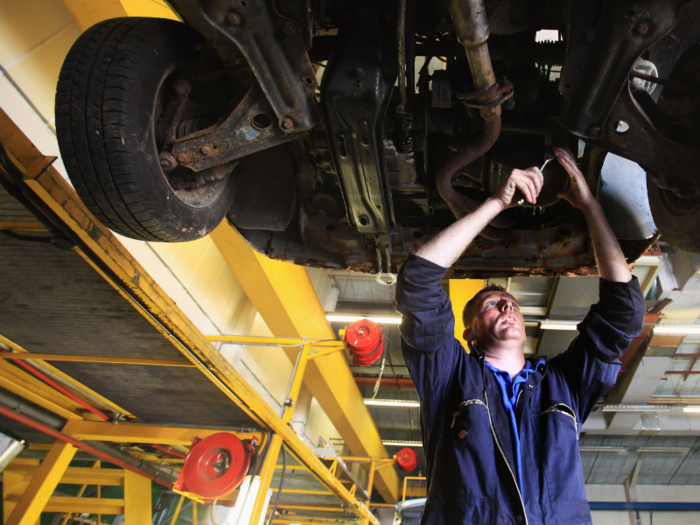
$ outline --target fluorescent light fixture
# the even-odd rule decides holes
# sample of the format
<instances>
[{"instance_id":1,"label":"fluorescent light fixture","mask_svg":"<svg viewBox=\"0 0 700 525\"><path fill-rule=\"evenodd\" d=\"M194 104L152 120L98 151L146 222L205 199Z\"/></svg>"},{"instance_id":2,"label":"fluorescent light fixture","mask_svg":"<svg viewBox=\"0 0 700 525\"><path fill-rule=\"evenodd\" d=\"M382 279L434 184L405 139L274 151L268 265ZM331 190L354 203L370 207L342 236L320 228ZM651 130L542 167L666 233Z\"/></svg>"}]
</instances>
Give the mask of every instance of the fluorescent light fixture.
<instances>
[{"instance_id":1,"label":"fluorescent light fixture","mask_svg":"<svg viewBox=\"0 0 700 525\"><path fill-rule=\"evenodd\" d=\"M672 408L668 405L628 404L612 404L608 405L604 405L602 409L603 412L668 412Z\"/></svg>"},{"instance_id":2,"label":"fluorescent light fixture","mask_svg":"<svg viewBox=\"0 0 700 525\"><path fill-rule=\"evenodd\" d=\"M539 324L540 329L549 330L574 331L577 330L578 321L553 321L545 320Z\"/></svg>"},{"instance_id":3,"label":"fluorescent light fixture","mask_svg":"<svg viewBox=\"0 0 700 525\"><path fill-rule=\"evenodd\" d=\"M612 452L623 453L628 451L627 447L617 446L580 446L579 449L582 452Z\"/></svg>"},{"instance_id":4,"label":"fluorescent light fixture","mask_svg":"<svg viewBox=\"0 0 700 525\"><path fill-rule=\"evenodd\" d=\"M690 447L655 447L637 447L636 451L642 453L675 453L686 454L690 451Z\"/></svg>"},{"instance_id":5,"label":"fluorescent light fixture","mask_svg":"<svg viewBox=\"0 0 700 525\"><path fill-rule=\"evenodd\" d=\"M421 447L423 446L422 442L418 441L383 441L383 446L410 447Z\"/></svg>"},{"instance_id":6,"label":"fluorescent light fixture","mask_svg":"<svg viewBox=\"0 0 700 525\"><path fill-rule=\"evenodd\" d=\"M327 315L326 318L329 322L340 322L349 323L363 319L367 319L376 323L385 324L390 324L399 325L401 322L401 317L394 317L368 316L346 315Z\"/></svg>"},{"instance_id":7,"label":"fluorescent light fixture","mask_svg":"<svg viewBox=\"0 0 700 525\"><path fill-rule=\"evenodd\" d=\"M700 413L700 405L696 405L698 406L685 406L682 410L686 413Z\"/></svg>"},{"instance_id":8,"label":"fluorescent light fixture","mask_svg":"<svg viewBox=\"0 0 700 525\"><path fill-rule=\"evenodd\" d=\"M420 407L420 403L418 401L402 400L392 400L370 399L365 399L364 401L365 405L372 406L396 407L409 408L415 408Z\"/></svg>"},{"instance_id":9,"label":"fluorescent light fixture","mask_svg":"<svg viewBox=\"0 0 700 525\"><path fill-rule=\"evenodd\" d=\"M700 325L658 325L653 327L653 333L656 335L695 335L700 334Z\"/></svg>"}]
</instances>

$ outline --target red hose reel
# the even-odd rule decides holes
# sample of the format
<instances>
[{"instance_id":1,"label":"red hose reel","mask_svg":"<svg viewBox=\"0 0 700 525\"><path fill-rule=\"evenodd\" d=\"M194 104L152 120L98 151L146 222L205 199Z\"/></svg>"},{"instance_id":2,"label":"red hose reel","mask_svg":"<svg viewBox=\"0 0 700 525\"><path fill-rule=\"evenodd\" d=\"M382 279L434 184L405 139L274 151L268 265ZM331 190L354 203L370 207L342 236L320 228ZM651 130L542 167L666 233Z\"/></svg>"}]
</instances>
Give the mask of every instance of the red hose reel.
<instances>
[{"instance_id":1,"label":"red hose reel","mask_svg":"<svg viewBox=\"0 0 700 525\"><path fill-rule=\"evenodd\" d=\"M344 336L344 340L347 348L353 360L353 365L358 366L370 366L374 363L381 357L384 350L384 334L380 325L367 319L361 319L350 324L345 331Z\"/></svg>"},{"instance_id":2,"label":"red hose reel","mask_svg":"<svg viewBox=\"0 0 700 525\"><path fill-rule=\"evenodd\" d=\"M235 435L221 431L202 440L195 438L174 488L178 492L192 493L207 498L215 499L225 495L236 489L242 482L248 471L251 462L251 458L255 451L251 442L241 440Z\"/></svg>"},{"instance_id":3,"label":"red hose reel","mask_svg":"<svg viewBox=\"0 0 700 525\"><path fill-rule=\"evenodd\" d=\"M417 464L417 456L414 450L410 448L402 448L397 455L396 460L400 470L407 472L411 472L416 468Z\"/></svg>"}]
</instances>

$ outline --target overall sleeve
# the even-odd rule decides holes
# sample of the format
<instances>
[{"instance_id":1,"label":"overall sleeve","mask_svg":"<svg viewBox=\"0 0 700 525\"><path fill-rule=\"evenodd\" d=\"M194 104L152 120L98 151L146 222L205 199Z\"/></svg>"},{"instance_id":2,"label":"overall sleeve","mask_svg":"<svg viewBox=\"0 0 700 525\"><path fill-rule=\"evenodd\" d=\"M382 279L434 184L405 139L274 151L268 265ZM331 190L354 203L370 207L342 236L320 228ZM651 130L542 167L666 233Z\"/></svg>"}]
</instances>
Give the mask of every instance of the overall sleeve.
<instances>
[{"instance_id":1,"label":"overall sleeve","mask_svg":"<svg viewBox=\"0 0 700 525\"><path fill-rule=\"evenodd\" d=\"M607 281L601 278L599 286L599 302L592 306L585 319L577 327L579 334L566 351L551 360L551 365L560 367L578 405L578 415L581 422L585 420L599 399L615 384L621 365L620 358L632 341L641 331L645 310L644 298L637 278L633 277L629 283Z\"/></svg>"},{"instance_id":2,"label":"overall sleeve","mask_svg":"<svg viewBox=\"0 0 700 525\"><path fill-rule=\"evenodd\" d=\"M396 293L397 309L402 316L400 328L402 339L402 349L405 361L426 413L435 414L450 384L459 360L467 355L463 347L454 337L454 318L451 302L439 282L447 270L412 253L403 266L399 274Z\"/></svg>"}]
</instances>

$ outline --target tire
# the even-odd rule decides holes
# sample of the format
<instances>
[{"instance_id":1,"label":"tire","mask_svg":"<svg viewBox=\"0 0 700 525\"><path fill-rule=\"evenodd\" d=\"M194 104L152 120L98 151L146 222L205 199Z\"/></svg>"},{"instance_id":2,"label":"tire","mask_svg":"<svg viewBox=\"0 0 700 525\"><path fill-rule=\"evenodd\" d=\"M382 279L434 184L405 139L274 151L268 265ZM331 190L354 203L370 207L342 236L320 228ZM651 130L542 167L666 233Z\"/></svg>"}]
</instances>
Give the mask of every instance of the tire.
<instances>
[{"instance_id":1,"label":"tire","mask_svg":"<svg viewBox=\"0 0 700 525\"><path fill-rule=\"evenodd\" d=\"M700 253L700 198L683 198L679 197L671 191L662 189L655 185L651 178L648 174L647 181L650 208L656 225L663 240L678 249L695 253Z\"/></svg>"},{"instance_id":2,"label":"tire","mask_svg":"<svg viewBox=\"0 0 700 525\"><path fill-rule=\"evenodd\" d=\"M235 182L231 173L194 191L174 190L160 166L155 131L156 103L165 83L184 65L193 63L195 46L205 40L186 24L164 19L124 18L104 21L93 26L77 40L66 57L60 73L56 97L56 126L62 160L77 193L94 216L112 230L127 237L148 241L188 241L203 237L219 224L233 201Z\"/></svg>"}]
</instances>

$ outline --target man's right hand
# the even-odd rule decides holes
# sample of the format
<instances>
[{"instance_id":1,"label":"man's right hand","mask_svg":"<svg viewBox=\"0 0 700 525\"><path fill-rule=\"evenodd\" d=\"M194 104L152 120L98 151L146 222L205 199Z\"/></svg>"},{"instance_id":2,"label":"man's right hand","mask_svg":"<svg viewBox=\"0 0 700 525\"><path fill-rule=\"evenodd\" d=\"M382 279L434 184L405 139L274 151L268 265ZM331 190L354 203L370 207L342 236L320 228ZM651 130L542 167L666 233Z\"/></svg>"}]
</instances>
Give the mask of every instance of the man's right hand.
<instances>
[{"instance_id":1,"label":"man's right hand","mask_svg":"<svg viewBox=\"0 0 700 525\"><path fill-rule=\"evenodd\" d=\"M497 201L502 208L505 209L518 205L518 200L522 198L516 190L520 190L525 199L532 204L536 204L536 201L543 186L544 180L543 175L539 168L532 167L525 170L514 169L508 178L496 191L490 199Z\"/></svg>"}]
</instances>

